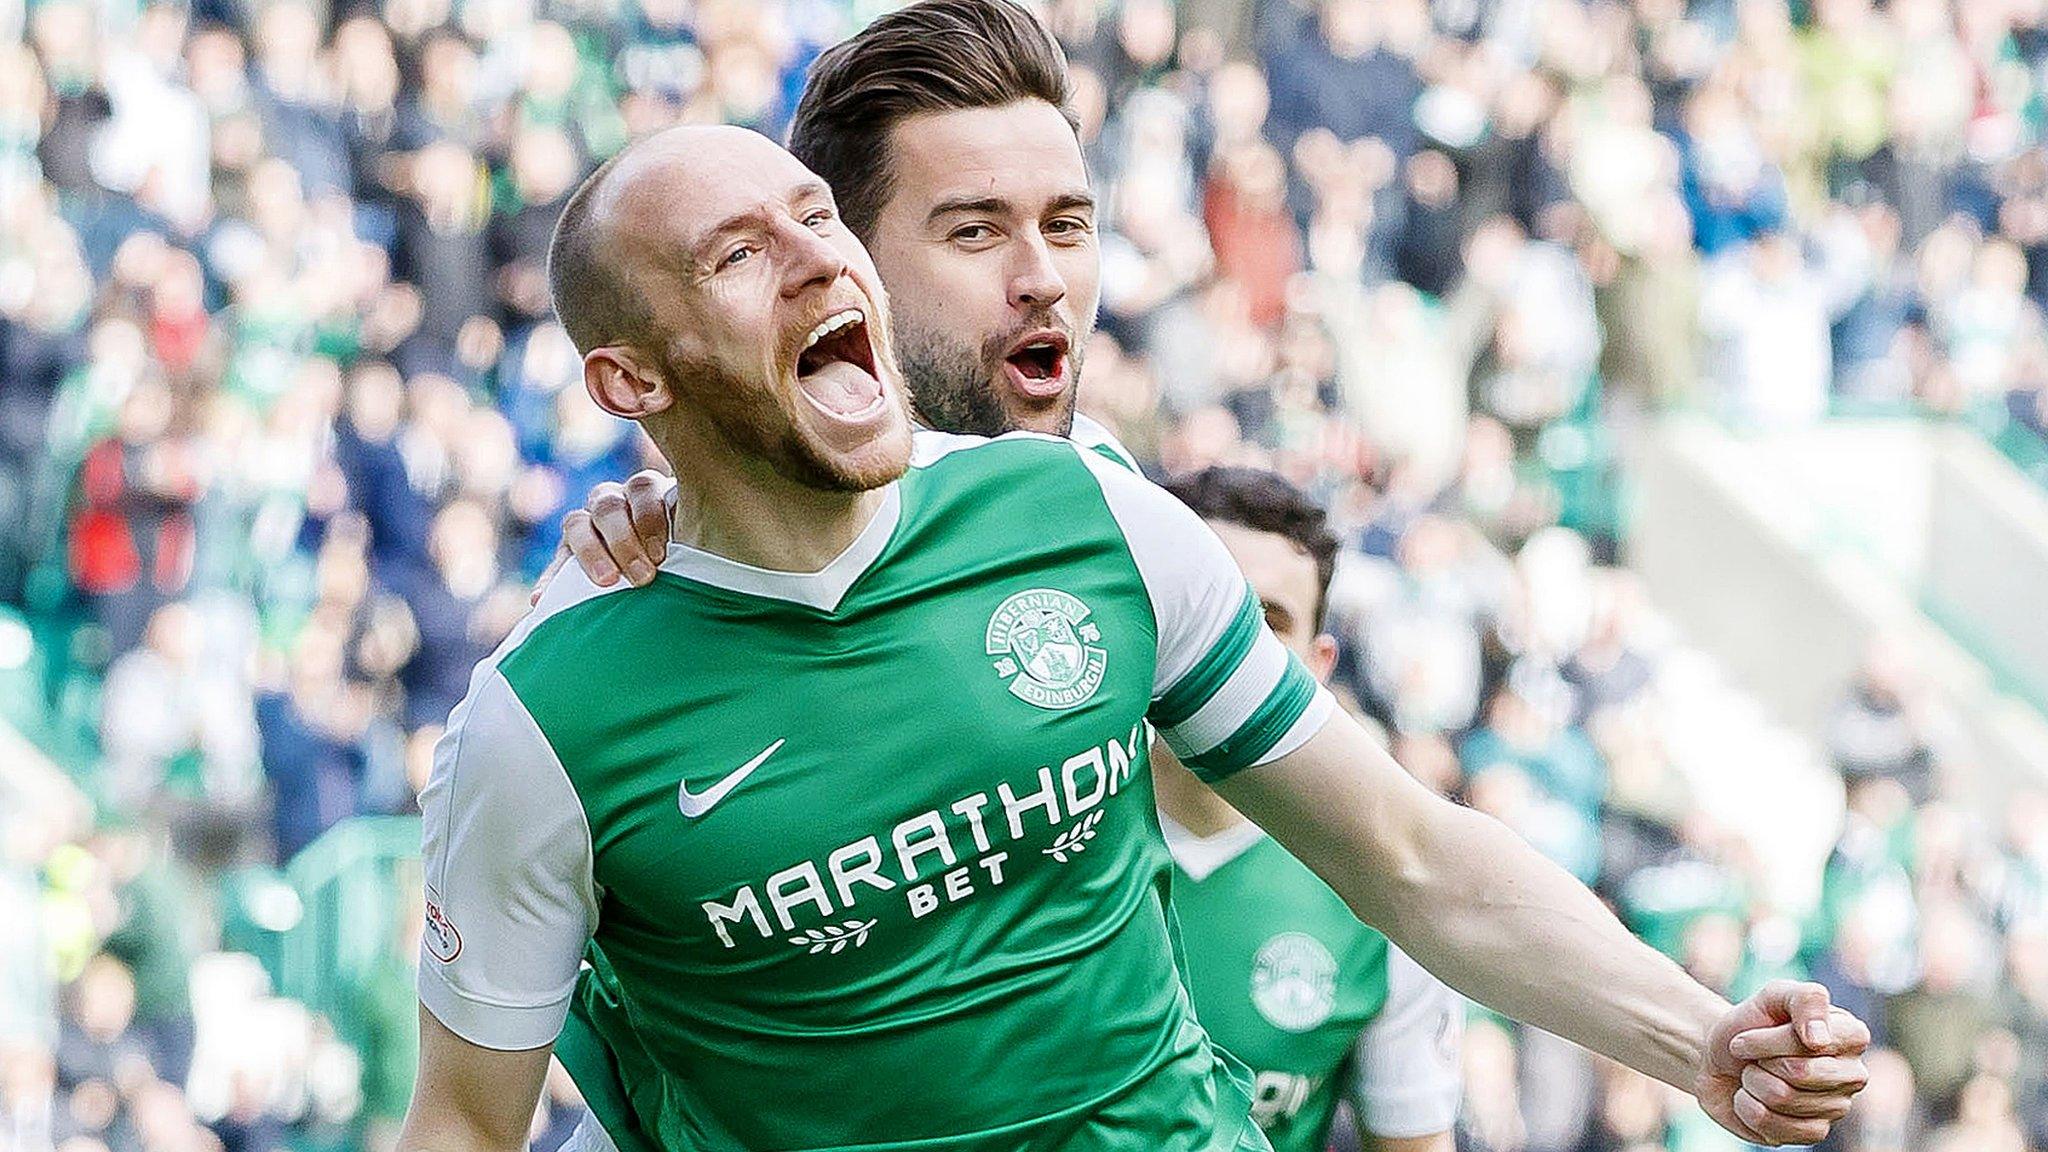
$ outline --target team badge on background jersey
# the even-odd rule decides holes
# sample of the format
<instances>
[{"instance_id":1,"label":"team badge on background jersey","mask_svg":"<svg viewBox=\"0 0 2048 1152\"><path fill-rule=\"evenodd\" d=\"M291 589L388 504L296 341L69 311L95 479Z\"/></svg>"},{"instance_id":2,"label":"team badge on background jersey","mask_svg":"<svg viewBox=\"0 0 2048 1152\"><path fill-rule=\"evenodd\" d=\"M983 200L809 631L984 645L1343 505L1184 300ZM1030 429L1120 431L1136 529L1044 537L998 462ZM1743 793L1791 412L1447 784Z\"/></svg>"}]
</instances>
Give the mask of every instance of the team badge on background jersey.
<instances>
[{"instance_id":1,"label":"team badge on background jersey","mask_svg":"<svg viewBox=\"0 0 2048 1152\"><path fill-rule=\"evenodd\" d=\"M1257 1011L1276 1027L1289 1032L1306 1032L1328 1020L1336 1004L1336 960L1326 946L1312 936L1297 932L1287 932L1271 937L1257 952L1251 978L1251 996Z\"/></svg>"},{"instance_id":2,"label":"team badge on background jersey","mask_svg":"<svg viewBox=\"0 0 2048 1152\"><path fill-rule=\"evenodd\" d=\"M1007 597L989 619L984 648L1013 695L1040 708L1055 710L1073 707L1090 699L1102 684L1107 652L1097 644L1101 638L1097 625L1087 622L1092 611L1076 597L1056 589L1032 589Z\"/></svg>"}]
</instances>

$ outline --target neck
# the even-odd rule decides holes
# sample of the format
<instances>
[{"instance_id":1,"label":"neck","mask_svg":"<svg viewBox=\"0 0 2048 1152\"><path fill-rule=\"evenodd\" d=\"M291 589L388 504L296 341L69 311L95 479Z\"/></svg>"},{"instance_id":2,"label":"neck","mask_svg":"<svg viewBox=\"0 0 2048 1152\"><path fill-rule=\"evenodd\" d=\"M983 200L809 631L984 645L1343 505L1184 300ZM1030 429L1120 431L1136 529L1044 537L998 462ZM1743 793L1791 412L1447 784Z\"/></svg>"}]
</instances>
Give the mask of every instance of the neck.
<instances>
[{"instance_id":1,"label":"neck","mask_svg":"<svg viewBox=\"0 0 2048 1152\"><path fill-rule=\"evenodd\" d=\"M1155 744L1153 755L1155 798L1159 811L1193 835L1206 839L1226 832L1247 821L1235 808L1164 751L1163 745Z\"/></svg>"},{"instance_id":2,"label":"neck","mask_svg":"<svg viewBox=\"0 0 2048 1152\"><path fill-rule=\"evenodd\" d=\"M852 544L883 504L887 488L853 492L822 490L789 480L764 462L696 448L676 452L661 444L681 487L679 505L691 508L691 515L675 517L671 539L730 560L769 571L811 573L825 568ZM691 467L676 466L686 460Z\"/></svg>"}]
</instances>

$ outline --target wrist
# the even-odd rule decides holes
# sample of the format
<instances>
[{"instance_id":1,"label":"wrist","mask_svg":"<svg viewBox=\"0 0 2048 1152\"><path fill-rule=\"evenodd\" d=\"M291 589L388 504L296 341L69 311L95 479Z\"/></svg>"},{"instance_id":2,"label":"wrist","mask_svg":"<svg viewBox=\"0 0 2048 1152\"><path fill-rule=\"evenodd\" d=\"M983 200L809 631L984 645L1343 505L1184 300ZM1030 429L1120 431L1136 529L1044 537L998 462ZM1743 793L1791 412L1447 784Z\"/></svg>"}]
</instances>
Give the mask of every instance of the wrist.
<instances>
[{"instance_id":1,"label":"wrist","mask_svg":"<svg viewBox=\"0 0 2048 1152\"><path fill-rule=\"evenodd\" d=\"M1676 1029L1669 1038L1669 1054L1672 1060L1673 1076L1658 1078L1687 1092L1696 1092L1701 1078L1721 1073L1714 1058L1714 1032L1732 1009L1732 1005L1721 996L1688 978L1689 993L1677 1001L1675 1016Z\"/></svg>"}]
</instances>

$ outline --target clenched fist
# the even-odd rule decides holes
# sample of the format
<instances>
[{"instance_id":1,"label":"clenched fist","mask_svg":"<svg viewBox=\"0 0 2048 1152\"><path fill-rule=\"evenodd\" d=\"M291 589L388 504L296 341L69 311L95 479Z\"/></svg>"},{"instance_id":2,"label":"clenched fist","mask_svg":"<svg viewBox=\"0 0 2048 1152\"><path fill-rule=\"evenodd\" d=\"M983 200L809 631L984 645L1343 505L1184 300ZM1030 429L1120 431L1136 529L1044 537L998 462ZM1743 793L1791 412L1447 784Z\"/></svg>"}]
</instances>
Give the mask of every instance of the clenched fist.
<instances>
[{"instance_id":1,"label":"clenched fist","mask_svg":"<svg viewBox=\"0 0 2048 1152\"><path fill-rule=\"evenodd\" d=\"M1749 1142L1768 1146L1812 1144L1826 1137L1833 1123L1847 1114L1853 1098L1869 1077L1862 1056L1870 1041L1870 1030L1850 1013L1832 1005L1827 989L1817 984L1777 980L1724 1015L1710 1031L1706 1058L1694 1091L1702 1107L1718 1123Z\"/></svg>"}]
</instances>

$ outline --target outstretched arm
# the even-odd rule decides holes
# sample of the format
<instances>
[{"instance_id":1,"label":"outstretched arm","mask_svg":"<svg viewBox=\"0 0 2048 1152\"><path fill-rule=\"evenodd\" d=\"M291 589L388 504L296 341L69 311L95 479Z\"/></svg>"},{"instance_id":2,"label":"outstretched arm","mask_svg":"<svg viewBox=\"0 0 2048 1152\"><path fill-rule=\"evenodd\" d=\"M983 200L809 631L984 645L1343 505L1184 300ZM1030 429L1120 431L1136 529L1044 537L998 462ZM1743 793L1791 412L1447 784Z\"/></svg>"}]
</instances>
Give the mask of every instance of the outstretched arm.
<instances>
[{"instance_id":1,"label":"outstretched arm","mask_svg":"<svg viewBox=\"0 0 2048 1152\"><path fill-rule=\"evenodd\" d=\"M1634 938L1585 887L1492 818L1445 801L1412 779L1340 712L1301 748L1217 783L1217 790L1320 874L1355 911L1443 980L1474 999L1694 1094L1717 1123L1760 1144L1813 1143L1845 1112L1864 1078L1861 1056L1869 1032L1813 985L1780 984L1736 1008L1688 977L1678 965Z\"/></svg>"},{"instance_id":2,"label":"outstretched arm","mask_svg":"<svg viewBox=\"0 0 2048 1152\"><path fill-rule=\"evenodd\" d=\"M1258 599L1215 532L1170 495L1092 453L1080 449L1123 533L1157 622L1151 719L1178 759L1319 874L1362 920L1384 931L1402 950L1466 995L1695 1094L1718 1123L1757 1143L1811 1143L1843 1114L1864 1077L1860 1057L1869 1033L1847 1013L1833 1013L1820 986L1781 985L1735 1009L1628 933L1588 890L1495 820L1443 800L1414 780L1377 746L1262 624ZM1740 1051L1796 1020L1798 1055Z\"/></svg>"}]
</instances>

